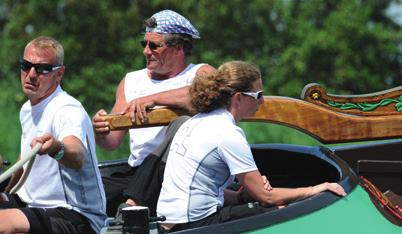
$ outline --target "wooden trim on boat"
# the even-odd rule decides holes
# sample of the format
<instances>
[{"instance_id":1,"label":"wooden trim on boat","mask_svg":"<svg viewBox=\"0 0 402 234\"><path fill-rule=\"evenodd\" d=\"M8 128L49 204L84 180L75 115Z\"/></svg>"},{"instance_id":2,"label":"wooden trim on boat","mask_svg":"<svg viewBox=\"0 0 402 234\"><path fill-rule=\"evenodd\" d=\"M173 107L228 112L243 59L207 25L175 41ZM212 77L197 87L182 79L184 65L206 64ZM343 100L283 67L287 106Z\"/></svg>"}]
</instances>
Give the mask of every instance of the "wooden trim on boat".
<instances>
[{"instance_id":1,"label":"wooden trim on boat","mask_svg":"<svg viewBox=\"0 0 402 234\"><path fill-rule=\"evenodd\" d=\"M365 116L353 115L334 111L330 109L301 100L292 98L275 96L267 96L264 103L254 117L247 118L248 121L256 121L271 122L289 126L304 132L310 135L323 143L334 143L396 138L402 137L402 112L399 114L376 116Z\"/></svg>"},{"instance_id":2,"label":"wooden trim on boat","mask_svg":"<svg viewBox=\"0 0 402 234\"><path fill-rule=\"evenodd\" d=\"M374 115L369 116L344 113L305 101L293 98L277 96L265 96L263 104L254 116L246 118L242 121L263 122L276 123L297 129L315 138L323 143L334 143L373 140L383 139L398 138L402 137L402 112L390 114ZM137 119L133 124L128 115L111 115L106 117L112 130L118 130L132 128L167 125L171 121L181 115L188 114L185 110L176 109L158 108L148 112L148 122L142 123Z\"/></svg>"},{"instance_id":3,"label":"wooden trim on boat","mask_svg":"<svg viewBox=\"0 0 402 234\"><path fill-rule=\"evenodd\" d=\"M319 106L338 112L355 115L368 116L375 116L398 115L402 115L402 86L378 92L358 95L342 95L328 94L324 87L316 83L312 83L305 86L301 94L301 99Z\"/></svg>"}]
</instances>

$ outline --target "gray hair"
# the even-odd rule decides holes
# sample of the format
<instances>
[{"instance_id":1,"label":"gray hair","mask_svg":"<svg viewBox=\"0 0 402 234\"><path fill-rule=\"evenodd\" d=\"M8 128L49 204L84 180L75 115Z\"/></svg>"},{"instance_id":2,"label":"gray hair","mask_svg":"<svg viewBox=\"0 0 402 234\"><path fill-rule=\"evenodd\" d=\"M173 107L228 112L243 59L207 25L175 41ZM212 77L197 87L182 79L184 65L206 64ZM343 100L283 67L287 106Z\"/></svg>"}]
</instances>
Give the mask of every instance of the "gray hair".
<instances>
[{"instance_id":1,"label":"gray hair","mask_svg":"<svg viewBox=\"0 0 402 234\"><path fill-rule=\"evenodd\" d=\"M64 59L64 51L63 47L58 41L53 38L45 36L39 36L28 43L25 48L26 48L31 45L37 48L44 50L49 50L53 52L55 61L54 62L58 65L63 65Z\"/></svg>"}]
</instances>

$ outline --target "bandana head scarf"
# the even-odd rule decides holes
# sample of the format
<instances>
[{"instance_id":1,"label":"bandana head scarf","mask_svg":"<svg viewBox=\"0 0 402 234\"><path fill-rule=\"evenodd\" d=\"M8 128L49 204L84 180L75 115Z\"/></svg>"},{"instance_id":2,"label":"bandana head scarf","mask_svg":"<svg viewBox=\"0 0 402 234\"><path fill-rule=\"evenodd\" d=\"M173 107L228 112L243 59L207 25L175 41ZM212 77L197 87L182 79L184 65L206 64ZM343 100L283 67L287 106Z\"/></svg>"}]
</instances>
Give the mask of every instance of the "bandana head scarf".
<instances>
[{"instance_id":1,"label":"bandana head scarf","mask_svg":"<svg viewBox=\"0 0 402 234\"><path fill-rule=\"evenodd\" d=\"M152 16L156 21L156 27L146 27L146 32L154 32L162 34L173 34L178 33L190 35L193 38L200 38L200 35L196 28L190 23L190 21L181 15L171 10L164 10L157 13Z\"/></svg>"}]
</instances>

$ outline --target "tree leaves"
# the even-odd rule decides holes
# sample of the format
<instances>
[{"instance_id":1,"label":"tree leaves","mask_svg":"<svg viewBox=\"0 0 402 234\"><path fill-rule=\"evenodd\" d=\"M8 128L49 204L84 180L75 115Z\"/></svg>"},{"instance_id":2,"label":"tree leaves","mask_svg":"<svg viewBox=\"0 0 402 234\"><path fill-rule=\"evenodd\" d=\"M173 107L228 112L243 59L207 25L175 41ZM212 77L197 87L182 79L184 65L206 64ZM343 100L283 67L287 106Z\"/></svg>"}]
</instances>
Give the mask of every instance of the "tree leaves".
<instances>
[{"instance_id":1,"label":"tree leaves","mask_svg":"<svg viewBox=\"0 0 402 234\"><path fill-rule=\"evenodd\" d=\"M143 36L142 21L161 9L173 9L188 17L201 33L201 39L194 41L195 46L193 54L189 61L194 63L205 62L217 67L228 60L246 60L260 66L263 75L265 90L267 94L298 97L304 85L311 82L319 82L332 93L345 94L369 93L401 85L402 81L401 56L402 29L385 16L385 10L391 0L383 1L318 0L310 1L264 1L260 0L246 1L222 1L218 6L215 1L205 0L187 0L145 1L117 0L112 1L96 0L79 1L75 0L7 1L0 2L0 9L4 9L0 15L0 74L1 84L13 83L8 90L3 91L1 103L5 100L22 100L20 89L15 83L19 73L17 61L25 44L31 39L39 35L50 35L61 41L65 48L66 80L64 84L65 89L85 103L87 109L92 112L100 108L110 108L114 101L114 94L110 89L117 86L125 72L144 68L144 58L138 42ZM106 87L107 92L98 92L101 86Z\"/></svg>"}]
</instances>

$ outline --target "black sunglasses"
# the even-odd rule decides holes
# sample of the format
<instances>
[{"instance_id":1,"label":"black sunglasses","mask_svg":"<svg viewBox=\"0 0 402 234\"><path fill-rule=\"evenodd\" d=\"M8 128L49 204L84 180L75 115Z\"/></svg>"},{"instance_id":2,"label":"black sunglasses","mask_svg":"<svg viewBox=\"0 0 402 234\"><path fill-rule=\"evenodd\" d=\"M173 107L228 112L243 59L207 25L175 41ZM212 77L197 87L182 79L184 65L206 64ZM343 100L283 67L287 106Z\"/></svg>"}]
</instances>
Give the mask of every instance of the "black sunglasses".
<instances>
[{"instance_id":1,"label":"black sunglasses","mask_svg":"<svg viewBox=\"0 0 402 234\"><path fill-rule=\"evenodd\" d=\"M164 44L160 43L162 44L158 44L154 42L150 41L143 40L141 41L140 42L141 45L144 49L148 44L148 46L151 50L155 50L164 46Z\"/></svg>"},{"instance_id":2,"label":"black sunglasses","mask_svg":"<svg viewBox=\"0 0 402 234\"><path fill-rule=\"evenodd\" d=\"M34 64L24 59L20 59L20 64L21 70L26 72L30 70L33 66L38 74L47 74L56 70L62 67L61 65L43 64Z\"/></svg>"}]
</instances>

